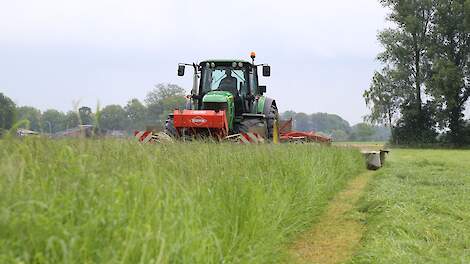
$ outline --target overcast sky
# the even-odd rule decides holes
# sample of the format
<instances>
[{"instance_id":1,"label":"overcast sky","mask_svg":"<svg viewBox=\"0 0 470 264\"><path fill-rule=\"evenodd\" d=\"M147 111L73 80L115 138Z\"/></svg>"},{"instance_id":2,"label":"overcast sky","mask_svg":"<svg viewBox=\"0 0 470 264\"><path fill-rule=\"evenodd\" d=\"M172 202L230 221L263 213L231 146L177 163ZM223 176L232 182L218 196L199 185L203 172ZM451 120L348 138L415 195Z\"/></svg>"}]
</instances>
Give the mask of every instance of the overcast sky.
<instances>
[{"instance_id":1,"label":"overcast sky","mask_svg":"<svg viewBox=\"0 0 470 264\"><path fill-rule=\"evenodd\" d=\"M267 85L267 95L276 99L281 111L290 110L312 113L325 112L338 114L353 124L361 121L362 116L368 112L361 94L369 86L372 75L378 64L375 58L380 49L376 36L377 32L385 26L386 10L375 0L331 0L327 1L307 0L276 1L270 0L244 0L230 1L202 0L198 1L180 0L125 0L79 0L75 1L59 0L0 0L0 91L10 97L19 105L31 105L44 110L52 108L64 111L72 109L74 101L80 101L81 105L95 106L98 101L101 105L114 104L124 104L131 98L143 99L156 83L176 83L189 90L192 82L190 74L182 78L176 76L177 63L199 61L208 58L232 58L249 59L249 51L257 51L257 63L269 63L272 68L271 78L261 78L260 83Z\"/></svg>"}]
</instances>

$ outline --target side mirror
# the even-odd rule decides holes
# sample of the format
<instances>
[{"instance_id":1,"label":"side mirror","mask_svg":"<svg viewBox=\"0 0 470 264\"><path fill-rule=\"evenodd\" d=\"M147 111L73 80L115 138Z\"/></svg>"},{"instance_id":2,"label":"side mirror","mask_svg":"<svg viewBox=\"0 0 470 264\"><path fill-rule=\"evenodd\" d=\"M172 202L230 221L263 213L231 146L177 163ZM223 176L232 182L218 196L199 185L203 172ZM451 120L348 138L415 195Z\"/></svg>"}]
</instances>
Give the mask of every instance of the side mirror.
<instances>
[{"instance_id":1,"label":"side mirror","mask_svg":"<svg viewBox=\"0 0 470 264\"><path fill-rule=\"evenodd\" d=\"M178 65L178 76L184 76L185 70L185 65Z\"/></svg>"},{"instance_id":2,"label":"side mirror","mask_svg":"<svg viewBox=\"0 0 470 264\"><path fill-rule=\"evenodd\" d=\"M263 76L268 77L270 76L270 66L263 66L262 71Z\"/></svg>"},{"instance_id":3,"label":"side mirror","mask_svg":"<svg viewBox=\"0 0 470 264\"><path fill-rule=\"evenodd\" d=\"M261 95L265 93L266 93L266 86L258 86L258 91L260 95L261 93Z\"/></svg>"}]
</instances>

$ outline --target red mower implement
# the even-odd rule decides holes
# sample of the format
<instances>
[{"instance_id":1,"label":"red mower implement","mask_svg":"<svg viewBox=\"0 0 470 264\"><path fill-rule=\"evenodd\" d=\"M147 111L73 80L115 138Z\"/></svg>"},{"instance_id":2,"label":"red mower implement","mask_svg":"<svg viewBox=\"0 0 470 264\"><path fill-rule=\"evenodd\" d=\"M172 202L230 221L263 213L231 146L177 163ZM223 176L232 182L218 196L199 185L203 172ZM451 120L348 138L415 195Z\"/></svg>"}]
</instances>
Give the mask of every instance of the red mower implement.
<instances>
[{"instance_id":1,"label":"red mower implement","mask_svg":"<svg viewBox=\"0 0 470 264\"><path fill-rule=\"evenodd\" d=\"M326 144L331 144L332 138L325 136L319 134L312 131L309 132L295 131L292 130L293 126L293 122L292 118L288 120L281 121L281 125L279 130L280 132L280 141L288 143L310 143L312 142Z\"/></svg>"},{"instance_id":2,"label":"red mower implement","mask_svg":"<svg viewBox=\"0 0 470 264\"><path fill-rule=\"evenodd\" d=\"M228 136L228 124L226 116L226 112L223 110L219 111L209 110L174 110L173 117L174 122L174 126L179 136L192 136L203 135L212 137L216 138L220 140Z\"/></svg>"}]
</instances>

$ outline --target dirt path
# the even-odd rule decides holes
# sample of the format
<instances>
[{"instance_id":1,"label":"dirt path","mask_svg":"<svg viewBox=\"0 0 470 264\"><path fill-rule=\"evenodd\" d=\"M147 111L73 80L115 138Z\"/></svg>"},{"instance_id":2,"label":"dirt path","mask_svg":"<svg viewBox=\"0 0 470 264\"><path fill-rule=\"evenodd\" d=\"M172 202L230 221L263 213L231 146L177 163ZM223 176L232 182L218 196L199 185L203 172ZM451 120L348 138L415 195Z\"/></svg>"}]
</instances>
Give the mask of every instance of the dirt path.
<instances>
[{"instance_id":1,"label":"dirt path","mask_svg":"<svg viewBox=\"0 0 470 264\"><path fill-rule=\"evenodd\" d=\"M354 179L347 185L346 189L339 193L331 202L328 207L326 212L312 230L308 231L300 237L298 241L294 243L290 251L294 259L298 260L299 263L319 263L326 264L343 262L347 260L351 257L359 243L365 227L360 223L358 214L354 211L354 207L364 190L372 176L374 172L365 172Z\"/></svg>"}]
</instances>

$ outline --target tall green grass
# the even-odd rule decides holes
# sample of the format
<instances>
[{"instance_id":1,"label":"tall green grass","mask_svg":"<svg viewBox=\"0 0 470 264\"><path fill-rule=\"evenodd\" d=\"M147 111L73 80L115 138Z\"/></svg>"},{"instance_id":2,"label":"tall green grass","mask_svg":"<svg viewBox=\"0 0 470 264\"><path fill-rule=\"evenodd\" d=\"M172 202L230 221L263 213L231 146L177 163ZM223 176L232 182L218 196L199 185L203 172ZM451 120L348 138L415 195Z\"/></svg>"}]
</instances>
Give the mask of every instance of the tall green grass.
<instances>
[{"instance_id":1,"label":"tall green grass","mask_svg":"<svg viewBox=\"0 0 470 264\"><path fill-rule=\"evenodd\" d=\"M321 212L330 198L351 178L363 170L363 160L359 153L353 150L305 145L274 145L250 146L200 143L161 145L141 145L135 142L104 140L65 140L57 141L38 139L34 140L0 140L0 263L24 262L29 263L277 263L285 258L284 247L294 235L308 227Z\"/></svg>"}]
</instances>

